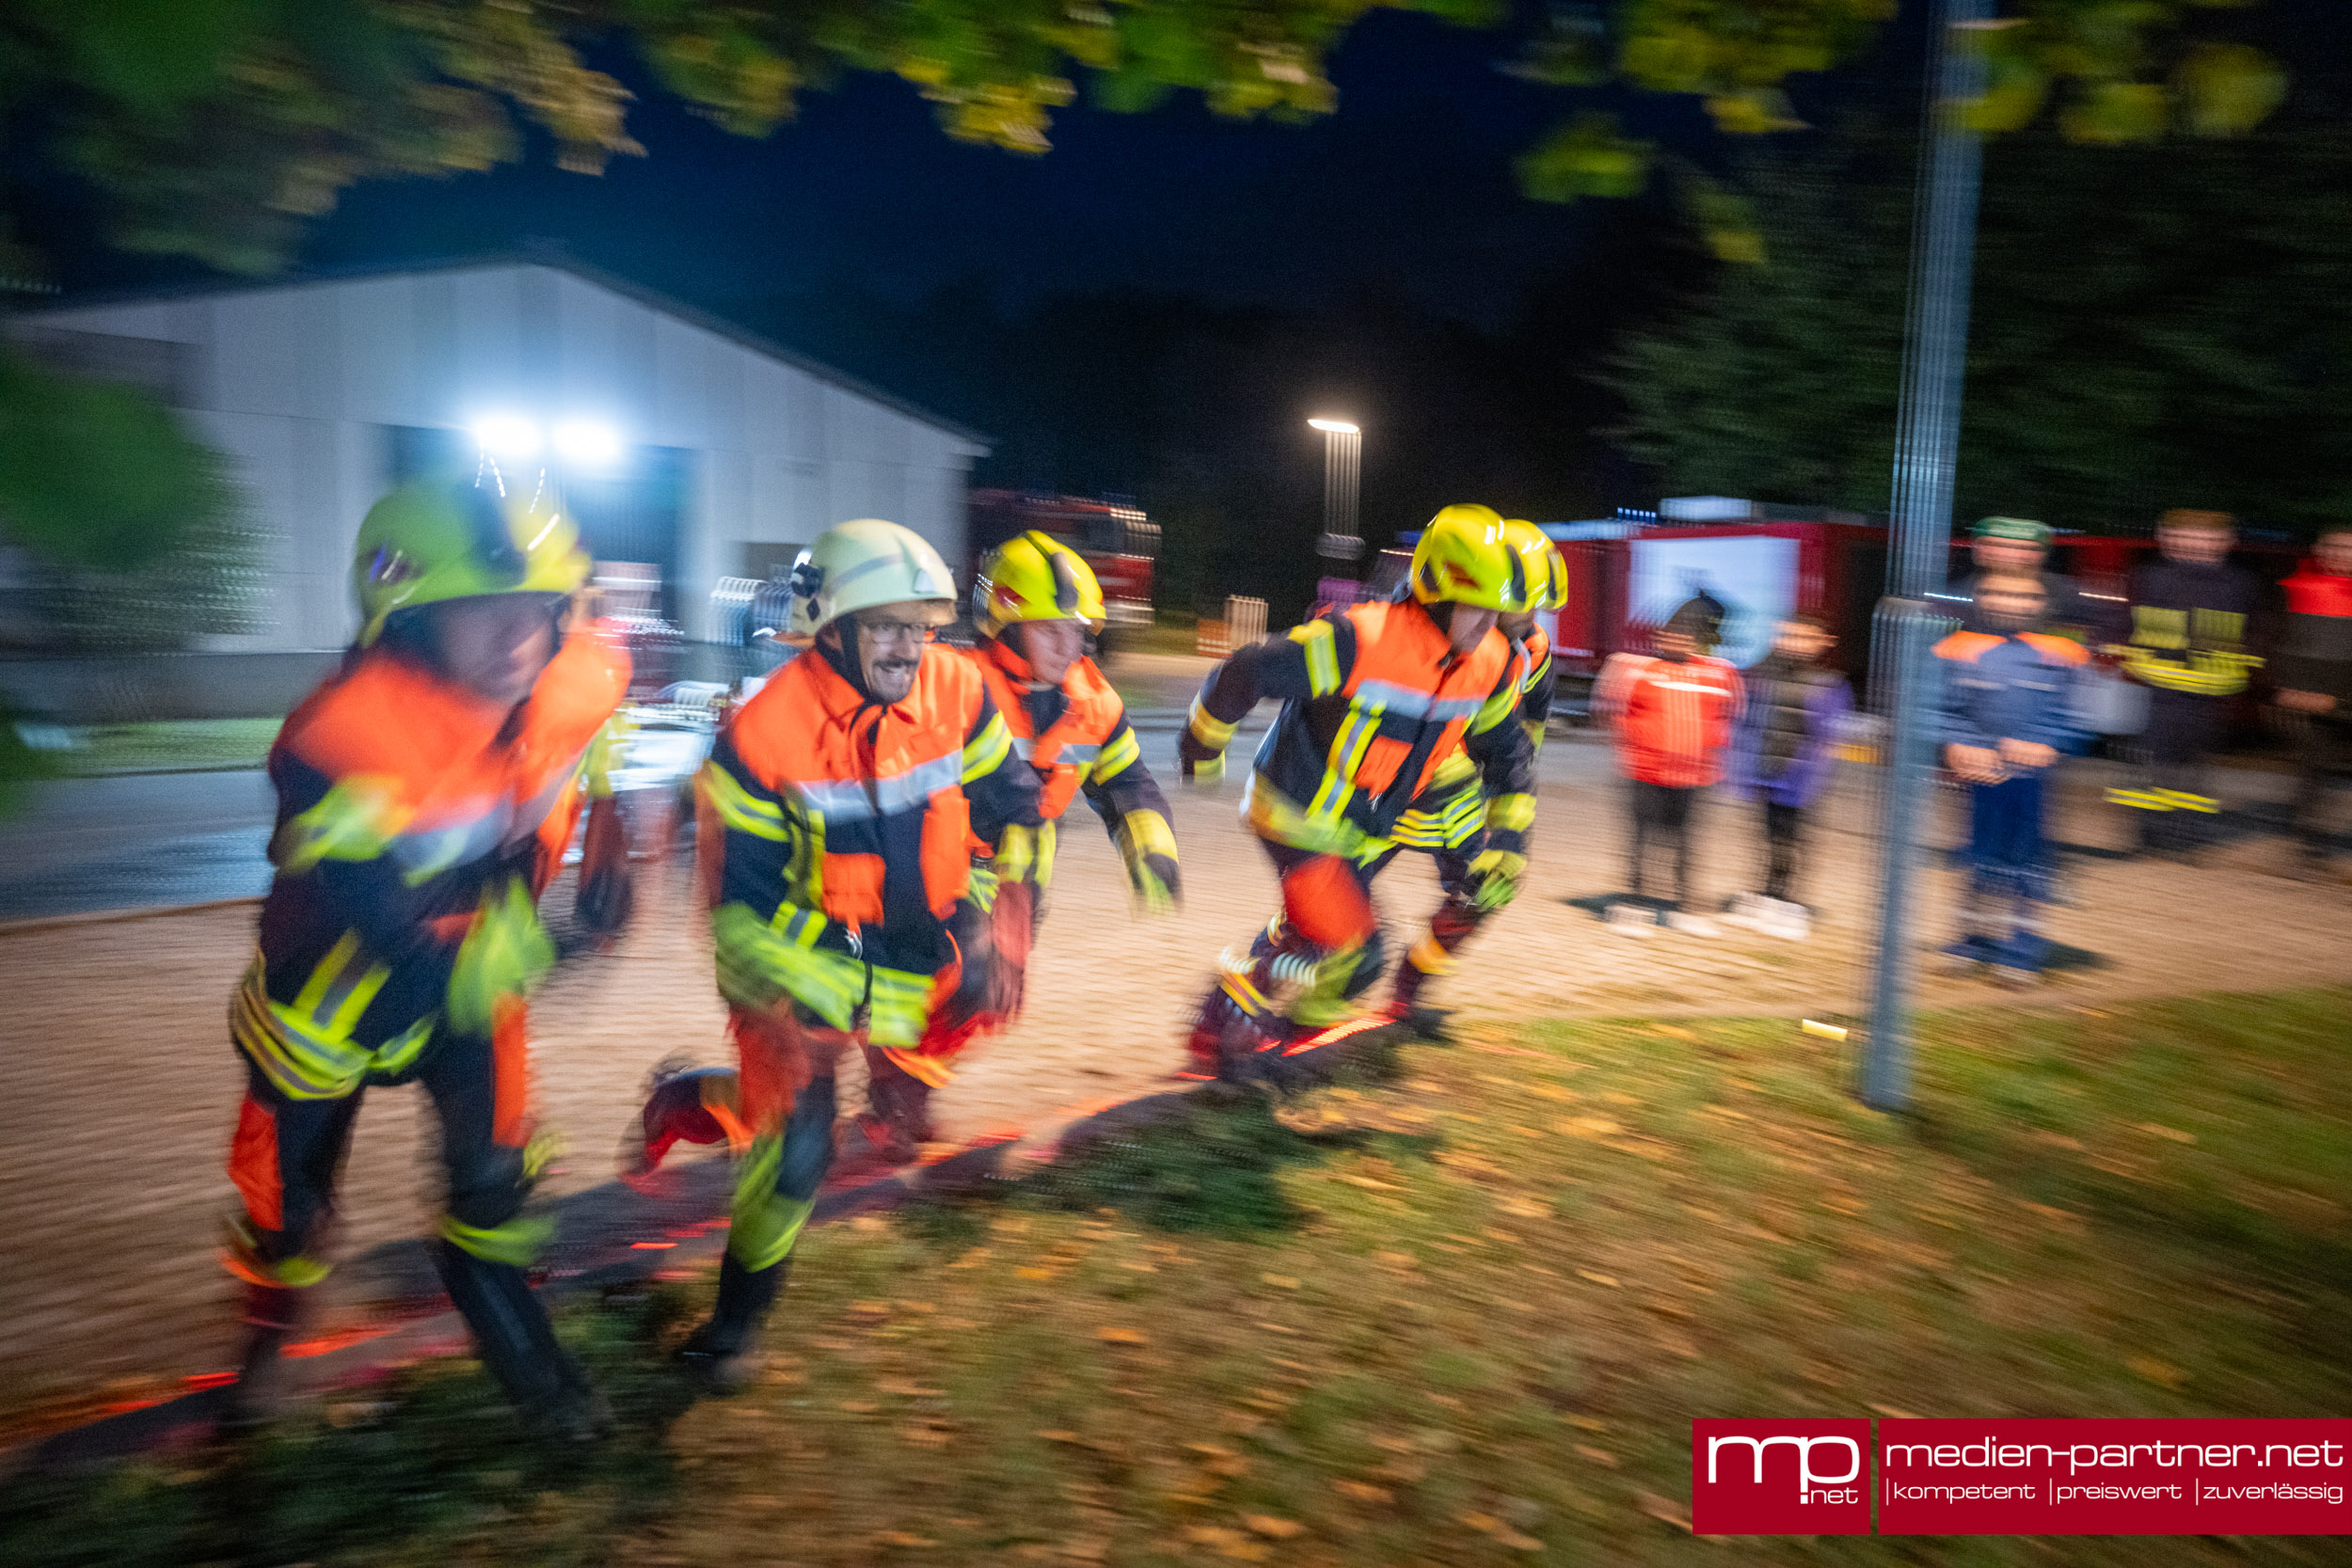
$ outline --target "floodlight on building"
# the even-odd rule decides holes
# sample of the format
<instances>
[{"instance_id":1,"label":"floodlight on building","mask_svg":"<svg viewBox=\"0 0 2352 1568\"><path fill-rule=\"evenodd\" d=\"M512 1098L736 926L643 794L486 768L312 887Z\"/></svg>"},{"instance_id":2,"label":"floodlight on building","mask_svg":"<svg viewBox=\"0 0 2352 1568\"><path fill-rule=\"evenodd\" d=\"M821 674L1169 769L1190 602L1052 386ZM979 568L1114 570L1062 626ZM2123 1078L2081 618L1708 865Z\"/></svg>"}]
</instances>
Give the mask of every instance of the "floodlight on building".
<instances>
[{"instance_id":1,"label":"floodlight on building","mask_svg":"<svg viewBox=\"0 0 2352 1568\"><path fill-rule=\"evenodd\" d=\"M600 467L612 465L620 457L624 447L621 435L613 426L593 419L569 419L558 424L553 431L553 444L558 453L568 462L589 467Z\"/></svg>"},{"instance_id":2,"label":"floodlight on building","mask_svg":"<svg viewBox=\"0 0 2352 1568\"><path fill-rule=\"evenodd\" d=\"M1359 427L1349 421L1321 418L1314 418L1307 421L1311 428L1329 434L1353 435L1359 434Z\"/></svg>"},{"instance_id":3,"label":"floodlight on building","mask_svg":"<svg viewBox=\"0 0 2352 1568\"><path fill-rule=\"evenodd\" d=\"M526 417L516 414L500 414L484 417L472 425L472 435L483 451L495 458L517 462L528 460L539 452L542 438L537 423Z\"/></svg>"}]
</instances>

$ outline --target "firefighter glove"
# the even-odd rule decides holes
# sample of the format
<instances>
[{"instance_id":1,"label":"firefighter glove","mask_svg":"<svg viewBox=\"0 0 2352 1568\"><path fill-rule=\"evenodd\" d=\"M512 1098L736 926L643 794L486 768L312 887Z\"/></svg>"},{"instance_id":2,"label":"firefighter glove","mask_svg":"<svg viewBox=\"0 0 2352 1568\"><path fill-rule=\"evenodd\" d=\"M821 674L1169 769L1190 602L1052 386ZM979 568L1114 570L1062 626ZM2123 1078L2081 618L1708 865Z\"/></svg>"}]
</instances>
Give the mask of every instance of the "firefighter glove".
<instances>
[{"instance_id":1,"label":"firefighter glove","mask_svg":"<svg viewBox=\"0 0 2352 1568\"><path fill-rule=\"evenodd\" d=\"M1028 881L1037 872L1041 843L1040 830L1017 824L1009 824L1000 832L991 863L994 876L1001 881Z\"/></svg>"},{"instance_id":2,"label":"firefighter glove","mask_svg":"<svg viewBox=\"0 0 2352 1568\"><path fill-rule=\"evenodd\" d=\"M1136 897L1144 911L1154 914L1171 913L1181 905L1182 892L1175 840L1166 818L1156 810L1138 809L1125 814L1113 832Z\"/></svg>"},{"instance_id":3,"label":"firefighter glove","mask_svg":"<svg viewBox=\"0 0 2352 1568\"><path fill-rule=\"evenodd\" d=\"M501 995L525 996L552 967L557 954L522 877L516 876L485 894L475 918L460 948L448 986L446 1016L450 1025L463 1033L487 1036L492 1025L495 1000Z\"/></svg>"},{"instance_id":4,"label":"firefighter glove","mask_svg":"<svg viewBox=\"0 0 2352 1568\"><path fill-rule=\"evenodd\" d=\"M1223 747L1212 748L1188 728L1179 736L1178 752L1181 773L1185 782L1200 788L1214 788L1222 781L1225 765Z\"/></svg>"},{"instance_id":5,"label":"firefighter glove","mask_svg":"<svg viewBox=\"0 0 2352 1568\"><path fill-rule=\"evenodd\" d=\"M1470 900L1473 908L1483 913L1502 909L1517 895L1527 866L1526 855L1507 850L1489 848L1473 859L1469 868Z\"/></svg>"},{"instance_id":6,"label":"firefighter glove","mask_svg":"<svg viewBox=\"0 0 2352 1568\"><path fill-rule=\"evenodd\" d=\"M990 863L976 860L969 869L966 899L982 913L993 912L1001 879L998 873Z\"/></svg>"}]
</instances>

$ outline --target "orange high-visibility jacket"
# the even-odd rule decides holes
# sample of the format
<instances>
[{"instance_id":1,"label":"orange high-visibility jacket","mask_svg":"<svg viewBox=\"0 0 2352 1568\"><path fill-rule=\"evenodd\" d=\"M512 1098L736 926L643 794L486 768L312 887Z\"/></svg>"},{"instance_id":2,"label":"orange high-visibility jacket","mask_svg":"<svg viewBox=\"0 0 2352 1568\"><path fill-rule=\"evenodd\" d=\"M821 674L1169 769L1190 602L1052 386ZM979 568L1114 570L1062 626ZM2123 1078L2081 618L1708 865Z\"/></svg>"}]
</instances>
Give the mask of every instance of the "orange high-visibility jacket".
<instances>
[{"instance_id":1,"label":"orange high-visibility jacket","mask_svg":"<svg viewBox=\"0 0 2352 1568\"><path fill-rule=\"evenodd\" d=\"M441 1008L451 970L485 892L519 874L536 894L556 874L578 816L580 778L589 749L625 694L629 660L596 626L573 631L521 705L510 711L386 648L363 652L298 705L283 726L267 763L279 803L270 854L278 872L260 916L260 984L268 1001L304 1013L273 1025L260 996L246 995L238 1007L238 1037L251 1053L299 1023L314 1044L348 1041L369 1049L411 1033Z\"/></svg>"},{"instance_id":2,"label":"orange high-visibility jacket","mask_svg":"<svg viewBox=\"0 0 2352 1568\"><path fill-rule=\"evenodd\" d=\"M1037 777L1013 752L1009 731L973 661L950 649L928 646L910 694L898 704L881 705L863 696L818 649L795 658L737 712L717 742L702 781L711 839L703 845L707 891L715 907L740 906L755 918L771 969L794 947L848 951L869 964L916 975L934 975L955 961L945 921L968 888L973 841L993 845L1007 825L1038 826ZM722 969L741 956L721 951Z\"/></svg>"},{"instance_id":3,"label":"orange high-visibility jacket","mask_svg":"<svg viewBox=\"0 0 2352 1568\"><path fill-rule=\"evenodd\" d=\"M1491 802L1507 802L1496 825L1515 840L1533 815L1533 752L1524 729L1515 721L1526 666L1524 652L1495 629L1468 654L1456 655L1433 617L1418 603L1371 603L1311 621L1238 653L1214 672L1196 701L1188 739L1193 746L1220 752L1236 723L1263 695L1287 699L1257 758L1249 808L1251 824L1261 832L1306 847L1346 847L1368 853L1388 837L1402 813L1454 752L1467 750L1483 775Z\"/></svg>"}]
</instances>

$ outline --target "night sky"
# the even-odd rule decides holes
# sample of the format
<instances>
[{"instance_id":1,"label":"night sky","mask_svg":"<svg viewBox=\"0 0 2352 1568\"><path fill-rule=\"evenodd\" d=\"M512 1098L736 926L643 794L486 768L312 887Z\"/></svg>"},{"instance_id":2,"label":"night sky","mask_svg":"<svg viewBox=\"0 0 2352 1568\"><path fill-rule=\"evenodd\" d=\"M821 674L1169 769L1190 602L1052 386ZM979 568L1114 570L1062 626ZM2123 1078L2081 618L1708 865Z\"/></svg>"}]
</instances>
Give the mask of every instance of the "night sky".
<instances>
[{"instance_id":1,"label":"night sky","mask_svg":"<svg viewBox=\"0 0 2352 1568\"><path fill-rule=\"evenodd\" d=\"M1195 294L1209 303L1308 307L1365 285L1396 288L1421 308L1491 327L1508 316L1528 277L1573 251L1591 216L1518 196L1510 161L1582 100L1502 73L1517 35L1457 29L1417 16L1375 12L1353 31L1331 61L1340 111L1302 126L1216 119L1191 94L1146 115L1112 115L1074 104L1056 117L1053 151L1034 158L949 141L910 84L862 74L803 97L801 118L764 142L728 135L648 89L631 108L630 127L650 156L616 160L601 178L562 174L538 147L529 163L482 176L365 184L316 230L302 260L316 266L494 251L539 235L651 287L715 308L847 277L902 304L978 275L1009 310L1057 291L1135 288ZM626 61L599 62L628 78Z\"/></svg>"}]
</instances>

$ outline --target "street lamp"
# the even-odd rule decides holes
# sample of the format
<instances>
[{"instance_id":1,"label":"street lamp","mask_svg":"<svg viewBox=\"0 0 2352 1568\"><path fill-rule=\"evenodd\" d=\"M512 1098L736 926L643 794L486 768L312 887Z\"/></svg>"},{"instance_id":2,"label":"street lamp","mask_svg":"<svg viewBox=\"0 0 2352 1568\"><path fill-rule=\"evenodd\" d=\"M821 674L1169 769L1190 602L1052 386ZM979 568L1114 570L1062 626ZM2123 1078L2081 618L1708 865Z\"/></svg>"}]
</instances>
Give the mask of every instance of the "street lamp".
<instances>
[{"instance_id":1,"label":"street lamp","mask_svg":"<svg viewBox=\"0 0 2352 1568\"><path fill-rule=\"evenodd\" d=\"M1309 426L1323 433L1326 440L1326 515L1324 531L1317 542L1318 553L1337 561L1354 561L1361 555L1363 546L1358 531L1358 507L1361 433L1357 423L1321 417L1308 420Z\"/></svg>"}]
</instances>

